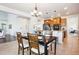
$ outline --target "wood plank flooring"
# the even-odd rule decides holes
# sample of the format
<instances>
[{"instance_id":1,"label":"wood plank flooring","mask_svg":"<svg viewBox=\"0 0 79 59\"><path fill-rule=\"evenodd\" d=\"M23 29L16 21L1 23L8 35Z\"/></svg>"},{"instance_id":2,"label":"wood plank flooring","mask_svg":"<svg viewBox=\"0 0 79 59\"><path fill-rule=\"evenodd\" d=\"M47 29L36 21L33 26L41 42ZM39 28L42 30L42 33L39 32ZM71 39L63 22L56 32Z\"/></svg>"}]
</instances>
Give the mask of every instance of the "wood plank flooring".
<instances>
[{"instance_id":1,"label":"wood plank flooring","mask_svg":"<svg viewBox=\"0 0 79 59\"><path fill-rule=\"evenodd\" d=\"M63 44L57 44L57 51L56 55L79 55L79 41L78 37L74 36L69 36L68 38L64 39L64 40ZM0 46L0 55L17 55L17 42L15 41L11 41L13 42L1 43ZM53 52L52 50L51 52L49 48L49 55L54 55ZM25 55L29 54L27 53L29 52L25 51ZM54 47L53 45L52 49Z\"/></svg>"},{"instance_id":2,"label":"wood plank flooring","mask_svg":"<svg viewBox=\"0 0 79 59\"><path fill-rule=\"evenodd\" d=\"M55 54L60 55L79 55L79 40L77 36L72 36L74 35L67 37L69 38L64 39L64 40L63 44L59 44L59 46L57 43L57 53ZM49 50L51 53L52 55L53 53L53 52Z\"/></svg>"}]
</instances>

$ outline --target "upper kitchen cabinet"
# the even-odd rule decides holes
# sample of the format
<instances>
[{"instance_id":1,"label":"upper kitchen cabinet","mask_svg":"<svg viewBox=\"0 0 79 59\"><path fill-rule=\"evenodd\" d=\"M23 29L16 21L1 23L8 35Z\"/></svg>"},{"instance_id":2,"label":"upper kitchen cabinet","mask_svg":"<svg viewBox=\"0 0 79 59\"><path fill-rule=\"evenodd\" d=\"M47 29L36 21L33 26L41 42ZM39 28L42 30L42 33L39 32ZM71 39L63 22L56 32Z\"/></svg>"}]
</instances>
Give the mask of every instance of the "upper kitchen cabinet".
<instances>
[{"instance_id":1,"label":"upper kitchen cabinet","mask_svg":"<svg viewBox=\"0 0 79 59\"><path fill-rule=\"evenodd\" d=\"M57 18L53 18L53 24L61 24L61 18L59 17L55 17Z\"/></svg>"},{"instance_id":2,"label":"upper kitchen cabinet","mask_svg":"<svg viewBox=\"0 0 79 59\"><path fill-rule=\"evenodd\" d=\"M62 18L61 20L61 24L62 26L66 26L66 21L67 19L66 18Z\"/></svg>"}]
</instances>

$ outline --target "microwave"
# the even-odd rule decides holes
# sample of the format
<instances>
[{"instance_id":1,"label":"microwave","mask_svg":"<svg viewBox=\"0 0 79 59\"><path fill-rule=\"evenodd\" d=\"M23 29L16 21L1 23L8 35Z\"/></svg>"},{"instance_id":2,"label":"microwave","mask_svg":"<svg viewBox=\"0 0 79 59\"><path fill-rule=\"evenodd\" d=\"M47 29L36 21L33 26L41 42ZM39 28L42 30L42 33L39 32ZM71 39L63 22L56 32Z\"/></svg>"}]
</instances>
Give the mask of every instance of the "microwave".
<instances>
[{"instance_id":1,"label":"microwave","mask_svg":"<svg viewBox=\"0 0 79 59\"><path fill-rule=\"evenodd\" d=\"M53 25L53 30L61 30L61 25L57 24Z\"/></svg>"}]
</instances>

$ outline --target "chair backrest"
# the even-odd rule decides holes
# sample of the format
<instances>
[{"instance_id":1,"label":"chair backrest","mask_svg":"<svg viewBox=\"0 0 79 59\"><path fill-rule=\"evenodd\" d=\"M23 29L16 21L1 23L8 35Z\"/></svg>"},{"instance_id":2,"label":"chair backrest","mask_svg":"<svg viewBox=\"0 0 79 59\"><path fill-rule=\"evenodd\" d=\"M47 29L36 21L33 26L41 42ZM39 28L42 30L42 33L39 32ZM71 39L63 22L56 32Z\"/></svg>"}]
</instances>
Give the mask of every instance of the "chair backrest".
<instances>
[{"instance_id":1,"label":"chair backrest","mask_svg":"<svg viewBox=\"0 0 79 59\"><path fill-rule=\"evenodd\" d=\"M39 49L38 37L38 35L36 34L28 34L29 36L28 35L29 39L29 43L30 47L31 48Z\"/></svg>"},{"instance_id":2,"label":"chair backrest","mask_svg":"<svg viewBox=\"0 0 79 59\"><path fill-rule=\"evenodd\" d=\"M22 46L23 48L23 42L21 32L17 32L17 36L18 46Z\"/></svg>"}]
</instances>

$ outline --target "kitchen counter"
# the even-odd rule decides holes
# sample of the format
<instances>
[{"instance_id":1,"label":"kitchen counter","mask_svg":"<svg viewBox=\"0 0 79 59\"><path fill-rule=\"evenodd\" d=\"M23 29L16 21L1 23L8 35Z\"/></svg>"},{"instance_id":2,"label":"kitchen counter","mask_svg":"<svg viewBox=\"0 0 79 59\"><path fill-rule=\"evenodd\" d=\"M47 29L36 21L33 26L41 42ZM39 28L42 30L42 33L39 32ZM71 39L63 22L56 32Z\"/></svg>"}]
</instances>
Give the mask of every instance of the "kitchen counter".
<instances>
[{"instance_id":1,"label":"kitchen counter","mask_svg":"<svg viewBox=\"0 0 79 59\"><path fill-rule=\"evenodd\" d=\"M60 44L64 43L63 42L64 37L63 39L64 34L62 30L60 31L54 31L52 32L53 36L55 36L59 39L56 41Z\"/></svg>"}]
</instances>

